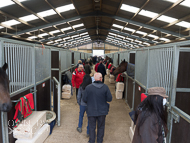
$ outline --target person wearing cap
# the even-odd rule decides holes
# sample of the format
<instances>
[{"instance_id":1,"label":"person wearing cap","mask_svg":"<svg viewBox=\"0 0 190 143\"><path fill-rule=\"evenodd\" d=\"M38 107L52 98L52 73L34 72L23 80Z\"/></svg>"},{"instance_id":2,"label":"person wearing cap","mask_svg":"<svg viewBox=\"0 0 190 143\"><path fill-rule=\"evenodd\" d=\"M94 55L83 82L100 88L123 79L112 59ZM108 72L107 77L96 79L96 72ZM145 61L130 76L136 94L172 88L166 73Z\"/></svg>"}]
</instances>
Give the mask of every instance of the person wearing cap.
<instances>
[{"instance_id":1,"label":"person wearing cap","mask_svg":"<svg viewBox=\"0 0 190 143\"><path fill-rule=\"evenodd\" d=\"M135 112L135 120L136 126L134 135L132 143L166 143L166 137L168 130L167 128L166 117L164 113L164 107L167 101L166 98L168 98L167 94L166 96L166 90L162 87L153 87L148 89L148 97L141 102L138 106Z\"/></svg>"}]
</instances>

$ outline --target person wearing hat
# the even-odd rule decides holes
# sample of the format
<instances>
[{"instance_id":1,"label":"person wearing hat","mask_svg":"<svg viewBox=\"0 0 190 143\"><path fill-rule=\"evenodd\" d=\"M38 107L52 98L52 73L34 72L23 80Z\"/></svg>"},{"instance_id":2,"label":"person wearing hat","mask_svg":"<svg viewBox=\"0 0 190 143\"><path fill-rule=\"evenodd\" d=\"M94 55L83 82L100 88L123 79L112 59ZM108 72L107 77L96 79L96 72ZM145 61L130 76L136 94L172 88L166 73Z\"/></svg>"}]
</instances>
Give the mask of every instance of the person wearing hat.
<instances>
[{"instance_id":1,"label":"person wearing hat","mask_svg":"<svg viewBox=\"0 0 190 143\"><path fill-rule=\"evenodd\" d=\"M166 137L168 130L167 128L166 117L164 113L164 107L167 101L166 98L168 98L167 94L166 96L166 90L162 87L153 87L148 89L148 97L141 102L138 106L135 112L135 120L136 126L134 135L132 143L166 143Z\"/></svg>"}]
</instances>

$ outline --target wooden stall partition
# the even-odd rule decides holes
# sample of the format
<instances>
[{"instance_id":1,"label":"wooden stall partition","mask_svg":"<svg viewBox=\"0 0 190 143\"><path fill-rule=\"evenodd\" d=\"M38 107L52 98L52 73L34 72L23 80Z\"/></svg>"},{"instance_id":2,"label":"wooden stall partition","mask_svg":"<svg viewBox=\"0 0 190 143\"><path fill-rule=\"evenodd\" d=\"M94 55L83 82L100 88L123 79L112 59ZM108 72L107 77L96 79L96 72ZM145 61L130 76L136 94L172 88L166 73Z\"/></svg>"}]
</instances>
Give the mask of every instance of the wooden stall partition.
<instances>
[{"instance_id":1,"label":"wooden stall partition","mask_svg":"<svg viewBox=\"0 0 190 143\"><path fill-rule=\"evenodd\" d=\"M134 105L134 110L136 110L138 106L141 102L141 93L145 93L145 89L140 86L139 84L135 83L135 92ZM140 89L140 90L139 91L139 89Z\"/></svg>"},{"instance_id":2,"label":"wooden stall partition","mask_svg":"<svg viewBox=\"0 0 190 143\"><path fill-rule=\"evenodd\" d=\"M128 79L127 95L127 102L130 108L132 108L133 94L133 80L129 78Z\"/></svg>"}]
</instances>

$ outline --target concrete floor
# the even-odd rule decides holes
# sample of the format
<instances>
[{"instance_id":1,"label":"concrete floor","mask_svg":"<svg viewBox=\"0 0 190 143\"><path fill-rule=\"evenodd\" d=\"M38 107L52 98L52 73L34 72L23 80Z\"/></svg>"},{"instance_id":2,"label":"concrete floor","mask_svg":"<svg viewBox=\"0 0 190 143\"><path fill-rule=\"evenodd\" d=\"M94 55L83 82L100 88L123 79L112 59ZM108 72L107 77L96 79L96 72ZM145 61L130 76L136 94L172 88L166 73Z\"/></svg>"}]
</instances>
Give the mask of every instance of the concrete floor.
<instances>
[{"instance_id":1,"label":"concrete floor","mask_svg":"<svg viewBox=\"0 0 190 143\"><path fill-rule=\"evenodd\" d=\"M54 128L52 134L46 139L45 143L86 143L88 142L88 138L86 136L87 119L87 115L85 113L83 124L82 133L77 133L76 129L78 125L79 111L79 107L77 103L76 102L76 97L75 92L73 97L69 100L61 100L61 127L57 127L57 124ZM108 76L106 76L105 80L105 84L107 84L108 85L110 90L113 97L113 99L111 103L110 104L110 110L108 115L106 118L106 125L105 130L104 143L130 143L129 132L130 122L130 118L128 114L130 111L129 107L126 105L124 100L117 100L115 97L115 84L110 84L108 80Z\"/></svg>"}]
</instances>

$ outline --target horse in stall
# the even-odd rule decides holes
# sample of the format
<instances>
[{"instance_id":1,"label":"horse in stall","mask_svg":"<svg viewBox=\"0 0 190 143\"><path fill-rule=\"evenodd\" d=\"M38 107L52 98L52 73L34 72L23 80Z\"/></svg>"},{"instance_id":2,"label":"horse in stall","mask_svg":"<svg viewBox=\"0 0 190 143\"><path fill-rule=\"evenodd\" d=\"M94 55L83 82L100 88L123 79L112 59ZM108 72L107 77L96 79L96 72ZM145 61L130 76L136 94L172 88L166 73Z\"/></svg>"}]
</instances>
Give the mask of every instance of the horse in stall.
<instances>
[{"instance_id":1,"label":"horse in stall","mask_svg":"<svg viewBox=\"0 0 190 143\"><path fill-rule=\"evenodd\" d=\"M8 68L8 64L6 63L2 66L4 67L0 67L0 111L7 112L9 112L12 107L12 105L9 92L9 81L8 77L6 73L6 69Z\"/></svg>"},{"instance_id":2,"label":"horse in stall","mask_svg":"<svg viewBox=\"0 0 190 143\"><path fill-rule=\"evenodd\" d=\"M125 60L125 58L115 70L114 69L113 75L115 76L126 71L128 75L129 76L133 78L134 78L135 70L135 65L131 63L126 62Z\"/></svg>"},{"instance_id":3,"label":"horse in stall","mask_svg":"<svg viewBox=\"0 0 190 143\"><path fill-rule=\"evenodd\" d=\"M125 61L125 58L115 70L114 69L113 75L115 76L126 71L128 63L128 62Z\"/></svg>"}]
</instances>

